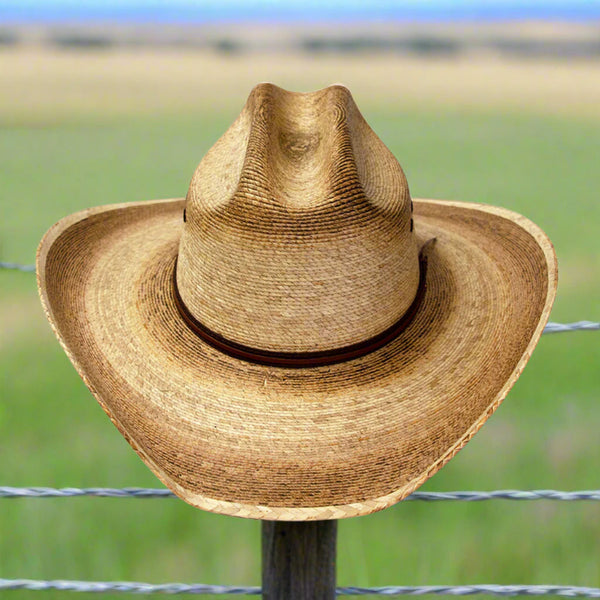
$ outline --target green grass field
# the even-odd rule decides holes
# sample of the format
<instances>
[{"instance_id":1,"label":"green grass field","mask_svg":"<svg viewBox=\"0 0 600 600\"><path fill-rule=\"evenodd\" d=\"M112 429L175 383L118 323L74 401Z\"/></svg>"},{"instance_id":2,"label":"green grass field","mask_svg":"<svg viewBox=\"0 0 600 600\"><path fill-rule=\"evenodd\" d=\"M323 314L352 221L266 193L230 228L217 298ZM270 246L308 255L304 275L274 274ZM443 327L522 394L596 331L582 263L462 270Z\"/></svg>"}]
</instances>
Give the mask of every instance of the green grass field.
<instances>
[{"instance_id":1,"label":"green grass field","mask_svg":"<svg viewBox=\"0 0 600 600\"><path fill-rule=\"evenodd\" d=\"M575 117L535 117L533 113L392 111L374 105L361 107L366 118L404 166L414 197L446 198L497 204L523 213L543 227L555 243L560 265L558 295L552 321L600 320L600 254L599 249L600 121ZM478 503L403 503L374 515L340 522L338 576L339 585L410 585L486 583L520 583L600 586L600 503L505 502ZM50 125L4 124L0 138L1 205L0 260L33 263L36 245L46 229L63 215L93 205L184 195L195 166L235 116L235 112L204 110L196 113L128 118L58 120ZM229 584L260 584L260 523L201 512L178 500L82 499L0 500L0 577L202 582ZM158 482L123 440L77 376L46 324L40 308L33 274L2 271L0 304L2 387L0 406L0 484L20 486L158 486ZM422 488L429 490L522 488L600 489L600 402L599 335L591 331L544 336L524 373L499 410L463 451ZM7 592L2 596L19 600L38 597L34 592ZM59 593L45 593L47 600L66 596Z\"/></svg>"}]
</instances>

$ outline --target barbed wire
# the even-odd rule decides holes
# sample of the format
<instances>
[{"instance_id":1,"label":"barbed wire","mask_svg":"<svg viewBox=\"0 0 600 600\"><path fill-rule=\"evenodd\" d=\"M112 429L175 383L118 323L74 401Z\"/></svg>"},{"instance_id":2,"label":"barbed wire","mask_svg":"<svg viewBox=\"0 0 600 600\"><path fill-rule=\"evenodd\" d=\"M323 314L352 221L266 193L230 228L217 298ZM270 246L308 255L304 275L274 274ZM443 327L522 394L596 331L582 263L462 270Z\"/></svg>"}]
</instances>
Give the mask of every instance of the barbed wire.
<instances>
[{"instance_id":1,"label":"barbed wire","mask_svg":"<svg viewBox=\"0 0 600 600\"><path fill-rule=\"evenodd\" d=\"M495 490L491 491L459 491L437 492L414 492L403 501L460 501L513 500L529 501L538 500L571 501L600 501L600 490L561 491L557 490ZM175 498L176 496L169 489L137 488L59 488L37 487L20 487L0 486L0 498L46 498L83 497L146 498Z\"/></svg>"},{"instance_id":2,"label":"barbed wire","mask_svg":"<svg viewBox=\"0 0 600 600\"><path fill-rule=\"evenodd\" d=\"M555 333L579 330L600 330L600 323L584 320L582 321L562 324L553 322L548 322L544 330L544 334Z\"/></svg>"},{"instance_id":3,"label":"barbed wire","mask_svg":"<svg viewBox=\"0 0 600 600\"><path fill-rule=\"evenodd\" d=\"M463 501L474 502L500 499L505 500L531 501L536 500L573 501L589 500L600 501L600 490L583 490L566 492L557 490L495 490L491 491L461 491L439 492L414 492L403 501Z\"/></svg>"},{"instance_id":4,"label":"barbed wire","mask_svg":"<svg viewBox=\"0 0 600 600\"><path fill-rule=\"evenodd\" d=\"M29 265L17 263L0 261L0 269L17 270L27 272L35 272L35 265Z\"/></svg>"},{"instance_id":5,"label":"barbed wire","mask_svg":"<svg viewBox=\"0 0 600 600\"><path fill-rule=\"evenodd\" d=\"M111 592L184 594L241 595L259 595L263 592L259 586L229 586L198 584L185 584L177 583L155 584L136 582L113 582L56 580L0 579L0 590L19 590L42 591L52 590L102 593ZM337 587L336 595L379 595L388 596L411 595L423 595L428 594L462 596L481 594L500 596L538 596L553 595L567 597L579 597L600 598L600 588L548 585L506 585L483 584L479 585L451 586L405 586L367 587Z\"/></svg>"},{"instance_id":6,"label":"barbed wire","mask_svg":"<svg viewBox=\"0 0 600 600\"><path fill-rule=\"evenodd\" d=\"M138 582L117 582L56 580L0 579L0 590L20 590L41 591L54 590L80 592L93 592L97 593L118 592L142 593L191 594L206 594L221 595L225 594L240 595L257 595L261 593L261 588L257 587L224 586L218 585L173 583L159 584L154 584Z\"/></svg>"},{"instance_id":7,"label":"barbed wire","mask_svg":"<svg viewBox=\"0 0 600 600\"><path fill-rule=\"evenodd\" d=\"M543 333L547 334L580 330L600 330L600 322L596 322L583 320L578 322L566 323L559 323L551 322L547 323ZM0 261L0 269L17 270L27 272L35 272L35 265Z\"/></svg>"},{"instance_id":8,"label":"barbed wire","mask_svg":"<svg viewBox=\"0 0 600 600\"><path fill-rule=\"evenodd\" d=\"M367 595L371 594L391 596L404 595L424 595L428 594L462 596L482 594L501 596L514 596L518 595L535 596L554 595L568 597L588 597L595 598L600 597L600 588L565 586L539 585L508 585L483 584L479 585L453 586L407 586L366 588L350 587L342 587L337 589L337 593L341 595Z\"/></svg>"}]
</instances>

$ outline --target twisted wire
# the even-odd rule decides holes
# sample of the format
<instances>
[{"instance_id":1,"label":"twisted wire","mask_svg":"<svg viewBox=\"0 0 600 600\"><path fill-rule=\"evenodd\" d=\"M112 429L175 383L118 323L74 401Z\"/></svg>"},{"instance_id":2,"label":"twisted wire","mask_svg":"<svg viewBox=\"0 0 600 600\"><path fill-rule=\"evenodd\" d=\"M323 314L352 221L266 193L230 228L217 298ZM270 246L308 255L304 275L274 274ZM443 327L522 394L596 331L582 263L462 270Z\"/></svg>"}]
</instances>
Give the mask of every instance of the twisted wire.
<instances>
[{"instance_id":1,"label":"twisted wire","mask_svg":"<svg viewBox=\"0 0 600 600\"><path fill-rule=\"evenodd\" d=\"M0 269L17 270L27 272L35 272L35 265L28 265L17 263L0 261Z\"/></svg>"},{"instance_id":2,"label":"twisted wire","mask_svg":"<svg viewBox=\"0 0 600 600\"><path fill-rule=\"evenodd\" d=\"M600 323L596 322L589 321L583 320L583 321L561 324L563 323L548 322L544 330L544 333L555 333L579 330L600 330Z\"/></svg>"},{"instance_id":3,"label":"twisted wire","mask_svg":"<svg viewBox=\"0 0 600 600\"><path fill-rule=\"evenodd\" d=\"M142 498L153 498L176 497L169 489L125 488L103 488L99 487L87 488L74 488L22 487L0 486L0 498L21 498L25 497L32 498L78 497L85 496L91 497Z\"/></svg>"},{"instance_id":4,"label":"twisted wire","mask_svg":"<svg viewBox=\"0 0 600 600\"><path fill-rule=\"evenodd\" d=\"M506 500L548 500L563 501L600 500L600 490L561 491L557 490L495 490L491 491L459 491L437 492L414 492L403 501L482 501L499 499ZM83 497L150 498L175 498L174 494L167 489L137 488L133 487L125 488L72 488L20 487L0 486L0 498L45 498L68 497Z\"/></svg>"},{"instance_id":5,"label":"twisted wire","mask_svg":"<svg viewBox=\"0 0 600 600\"><path fill-rule=\"evenodd\" d=\"M96 581L48 580L14 579L0 579L0 590L19 590L42 591L52 590L99 593L118 592L140 593L151 594L157 593L174 594L205 594L222 595L226 594L237 595L259 595L262 590L258 587L248 587L196 584L167 583L163 584L153 584L140 582Z\"/></svg>"},{"instance_id":6,"label":"twisted wire","mask_svg":"<svg viewBox=\"0 0 600 600\"><path fill-rule=\"evenodd\" d=\"M595 598L600 597L600 588L544 585L506 585L483 584L479 585L451 586L395 586L371 588L347 587L337 588L338 595L383 595L387 596L408 595L423 595L428 594L462 596L481 594L500 596L514 596L518 595L535 596L554 595L568 597L588 597Z\"/></svg>"},{"instance_id":7,"label":"twisted wire","mask_svg":"<svg viewBox=\"0 0 600 600\"><path fill-rule=\"evenodd\" d=\"M250 587L176 583L156 584L137 582L117 582L19 579L0 579L0 590L19 590L42 591L52 590L99 593L116 592L143 593L147 594L162 593L168 594L261 595L261 588L254 586ZM480 585L450 586L408 586L364 587L338 587L336 591L337 595L377 595L388 596L411 595L423 595L428 594L462 596L481 594L500 596L538 596L553 595L565 597L577 597L600 598L600 588L550 585L506 585L482 584Z\"/></svg>"}]
</instances>

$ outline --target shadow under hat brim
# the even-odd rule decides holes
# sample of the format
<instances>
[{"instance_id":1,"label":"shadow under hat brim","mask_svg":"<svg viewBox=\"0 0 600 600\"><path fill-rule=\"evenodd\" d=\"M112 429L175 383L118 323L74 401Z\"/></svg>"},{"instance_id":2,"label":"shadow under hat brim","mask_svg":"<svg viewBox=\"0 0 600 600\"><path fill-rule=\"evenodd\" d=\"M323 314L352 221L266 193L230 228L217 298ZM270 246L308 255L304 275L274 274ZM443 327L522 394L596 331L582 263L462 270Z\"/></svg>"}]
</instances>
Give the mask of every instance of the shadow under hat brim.
<instances>
[{"instance_id":1,"label":"shadow under hat brim","mask_svg":"<svg viewBox=\"0 0 600 600\"><path fill-rule=\"evenodd\" d=\"M280 520L335 519L366 514L388 507L409 495L459 451L495 410L521 373L546 324L556 289L556 260L551 243L538 227L523 217L505 209L475 204L429 200L414 200L414 229L421 245L434 236L437 241L428 254L425 295L412 322L394 341L362 357L333 365L295 369L259 365L234 358L203 341L189 329L175 306L172 280L182 226L183 199L104 206L68 216L51 228L39 245L37 271L42 304L55 332L76 369L118 429L159 479L185 501L204 510L241 517Z\"/></svg>"}]
</instances>

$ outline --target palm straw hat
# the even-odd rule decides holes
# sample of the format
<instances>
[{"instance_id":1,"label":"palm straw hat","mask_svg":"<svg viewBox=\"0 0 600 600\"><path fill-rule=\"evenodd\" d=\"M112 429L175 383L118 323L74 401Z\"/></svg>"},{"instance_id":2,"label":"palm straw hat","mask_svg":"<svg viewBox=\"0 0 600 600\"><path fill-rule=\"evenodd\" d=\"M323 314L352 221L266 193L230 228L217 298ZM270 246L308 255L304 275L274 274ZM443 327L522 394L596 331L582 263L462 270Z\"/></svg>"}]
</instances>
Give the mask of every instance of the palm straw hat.
<instances>
[{"instance_id":1,"label":"palm straw hat","mask_svg":"<svg viewBox=\"0 0 600 600\"><path fill-rule=\"evenodd\" d=\"M412 199L401 166L363 119L348 90L338 85L310 94L291 93L265 83L254 88L239 117L200 162L185 198L95 207L64 218L50 229L39 246L37 262L41 299L54 331L83 380L128 442L163 483L191 505L217 513L271 520L335 519L366 514L388 507L409 495L461 449L499 405L523 369L545 326L555 293L557 270L553 247L544 233L528 219L503 208L460 202Z\"/></svg>"}]
</instances>

